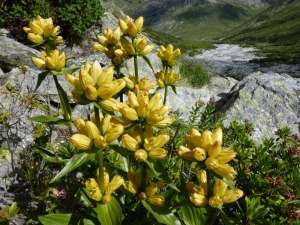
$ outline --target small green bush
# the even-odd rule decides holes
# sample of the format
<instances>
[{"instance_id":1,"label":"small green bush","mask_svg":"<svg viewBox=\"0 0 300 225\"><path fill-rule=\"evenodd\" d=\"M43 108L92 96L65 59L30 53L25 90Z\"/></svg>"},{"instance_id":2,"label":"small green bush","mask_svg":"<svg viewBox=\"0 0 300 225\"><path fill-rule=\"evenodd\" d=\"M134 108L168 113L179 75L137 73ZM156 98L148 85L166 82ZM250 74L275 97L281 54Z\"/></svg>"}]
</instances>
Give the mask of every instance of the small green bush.
<instances>
[{"instance_id":1,"label":"small green bush","mask_svg":"<svg viewBox=\"0 0 300 225\"><path fill-rule=\"evenodd\" d=\"M189 84L193 86L198 88L210 83L212 78L214 75L214 73L210 71L206 68L205 64L193 61L189 61L184 59L180 61L179 70L182 77L182 78L186 79Z\"/></svg>"},{"instance_id":2,"label":"small green bush","mask_svg":"<svg viewBox=\"0 0 300 225\"><path fill-rule=\"evenodd\" d=\"M92 25L103 16L104 10L98 0L23 0L12 0L8 1L2 1L0 8L0 12L1 16L0 21L0 26L9 29L13 37L22 42L26 42L26 35L20 27L28 26L28 21L33 20L37 14L45 18L52 17L53 21L61 26L62 36L75 44L79 40L82 32Z\"/></svg>"}]
</instances>

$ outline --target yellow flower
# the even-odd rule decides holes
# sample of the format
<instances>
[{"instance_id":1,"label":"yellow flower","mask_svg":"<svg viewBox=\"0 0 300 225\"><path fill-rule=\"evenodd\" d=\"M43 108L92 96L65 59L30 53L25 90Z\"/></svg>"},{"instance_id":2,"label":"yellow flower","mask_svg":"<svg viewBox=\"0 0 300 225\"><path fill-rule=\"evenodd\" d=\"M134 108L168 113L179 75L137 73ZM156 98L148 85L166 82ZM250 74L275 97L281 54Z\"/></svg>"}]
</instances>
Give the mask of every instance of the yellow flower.
<instances>
[{"instance_id":1,"label":"yellow flower","mask_svg":"<svg viewBox=\"0 0 300 225\"><path fill-rule=\"evenodd\" d=\"M175 49L177 50L173 51L173 47L170 43L165 49L165 47L161 45L159 51L156 53L159 58L164 62L165 62L170 66L174 66L176 63L177 58L181 55L180 49Z\"/></svg>"},{"instance_id":2,"label":"yellow flower","mask_svg":"<svg viewBox=\"0 0 300 225\"><path fill-rule=\"evenodd\" d=\"M159 206L163 206L165 201L165 197L162 195L154 195L149 197L148 196L147 201L153 205Z\"/></svg>"},{"instance_id":3,"label":"yellow flower","mask_svg":"<svg viewBox=\"0 0 300 225\"><path fill-rule=\"evenodd\" d=\"M143 24L144 20L142 16L141 16L137 19L135 21L127 15L124 20L119 20L119 26L124 35L128 35L132 37L136 37L138 33L142 30L143 26Z\"/></svg>"},{"instance_id":4,"label":"yellow flower","mask_svg":"<svg viewBox=\"0 0 300 225\"><path fill-rule=\"evenodd\" d=\"M173 70L168 69L166 74L165 71L162 71L155 73L156 80L157 84L159 87L163 87L172 85L178 81L179 79L180 81L180 75L175 73L175 71Z\"/></svg>"},{"instance_id":5,"label":"yellow flower","mask_svg":"<svg viewBox=\"0 0 300 225\"><path fill-rule=\"evenodd\" d=\"M74 126L76 127L80 134L87 135L85 125L85 121L81 118L77 118L74 122Z\"/></svg>"},{"instance_id":6,"label":"yellow flower","mask_svg":"<svg viewBox=\"0 0 300 225\"><path fill-rule=\"evenodd\" d=\"M115 175L109 184L105 187L106 195L110 195L117 189L124 184L124 179L119 175Z\"/></svg>"},{"instance_id":7,"label":"yellow flower","mask_svg":"<svg viewBox=\"0 0 300 225\"><path fill-rule=\"evenodd\" d=\"M42 59L40 59L36 57L32 57L32 60L35 65L41 69L49 69L53 70L60 71L65 67L65 54L63 51L60 55L59 52L56 48L56 50L50 52L50 56L49 54L48 57L45 51L42 51L41 56L42 54Z\"/></svg>"},{"instance_id":8,"label":"yellow flower","mask_svg":"<svg viewBox=\"0 0 300 225\"><path fill-rule=\"evenodd\" d=\"M97 138L100 134L99 135L99 131L97 127L93 122L89 121L88 120L85 124L86 131L89 138L93 140Z\"/></svg>"},{"instance_id":9,"label":"yellow flower","mask_svg":"<svg viewBox=\"0 0 300 225\"><path fill-rule=\"evenodd\" d=\"M204 170L200 171L199 171L197 175L197 180L198 178L200 188L203 190L205 196L207 196L208 192L207 176L206 171Z\"/></svg>"},{"instance_id":10,"label":"yellow flower","mask_svg":"<svg viewBox=\"0 0 300 225\"><path fill-rule=\"evenodd\" d=\"M137 161L141 162L146 160L148 155L146 151L144 149L140 149L140 150L135 151L134 156L135 157Z\"/></svg>"},{"instance_id":11,"label":"yellow flower","mask_svg":"<svg viewBox=\"0 0 300 225\"><path fill-rule=\"evenodd\" d=\"M194 203L195 206L199 207L203 207L207 205L208 203L208 201L207 197L201 194L195 193L193 193L190 198L190 201Z\"/></svg>"},{"instance_id":12,"label":"yellow flower","mask_svg":"<svg viewBox=\"0 0 300 225\"><path fill-rule=\"evenodd\" d=\"M213 194L216 196L223 196L225 193L227 189L228 185L229 184L227 184L223 181L219 179L217 179L213 188Z\"/></svg>"},{"instance_id":13,"label":"yellow flower","mask_svg":"<svg viewBox=\"0 0 300 225\"><path fill-rule=\"evenodd\" d=\"M47 19L43 19L42 17L38 15L35 20L29 22L29 28L27 27L23 27L23 30L28 34L27 38L31 41L37 44L40 44L47 40L51 40L55 43L61 43L62 41L62 37L58 36L60 27L59 26L55 27L53 26L53 22L51 17Z\"/></svg>"},{"instance_id":14,"label":"yellow flower","mask_svg":"<svg viewBox=\"0 0 300 225\"><path fill-rule=\"evenodd\" d=\"M108 51L108 48L115 45L119 42L120 38L120 29L119 27L114 30L116 31L113 31L109 28L103 31L104 36L102 36L98 35L97 38L99 43L94 43L92 47L94 50L99 51ZM106 53L108 52L105 53L108 55L110 55ZM111 58L113 57L108 57Z\"/></svg>"},{"instance_id":15,"label":"yellow flower","mask_svg":"<svg viewBox=\"0 0 300 225\"><path fill-rule=\"evenodd\" d=\"M89 149L93 146L93 142L90 138L85 135L81 134L74 134L73 136L72 134L71 141L74 145L75 146L80 149L84 150L88 150Z\"/></svg>"},{"instance_id":16,"label":"yellow flower","mask_svg":"<svg viewBox=\"0 0 300 225\"><path fill-rule=\"evenodd\" d=\"M239 189L236 189L235 193L233 190L227 190L221 198L224 203L231 203L238 200L240 198L244 195L243 191Z\"/></svg>"},{"instance_id":17,"label":"yellow flower","mask_svg":"<svg viewBox=\"0 0 300 225\"><path fill-rule=\"evenodd\" d=\"M167 156L167 151L165 149L161 148L155 148L153 149L148 152L149 157L156 160L159 160Z\"/></svg>"},{"instance_id":18,"label":"yellow flower","mask_svg":"<svg viewBox=\"0 0 300 225\"><path fill-rule=\"evenodd\" d=\"M197 147L198 148L194 148L192 151L194 155L194 158L199 161L204 161L206 159L207 155L204 149Z\"/></svg>"},{"instance_id":19,"label":"yellow flower","mask_svg":"<svg viewBox=\"0 0 300 225\"><path fill-rule=\"evenodd\" d=\"M147 55L149 53L153 50L155 46L153 44L149 45L147 45L147 41L145 36L141 35L140 37L134 39L133 46L135 49L135 51L138 55L143 56Z\"/></svg>"},{"instance_id":20,"label":"yellow flower","mask_svg":"<svg viewBox=\"0 0 300 225\"><path fill-rule=\"evenodd\" d=\"M209 205L214 208L216 208L222 204L223 202L220 196L213 196L209 198Z\"/></svg>"},{"instance_id":21,"label":"yellow flower","mask_svg":"<svg viewBox=\"0 0 300 225\"><path fill-rule=\"evenodd\" d=\"M122 142L125 148L131 151L136 151L141 148L140 147L140 146L137 140L128 134L124 134L122 137Z\"/></svg>"},{"instance_id":22,"label":"yellow flower","mask_svg":"<svg viewBox=\"0 0 300 225\"><path fill-rule=\"evenodd\" d=\"M183 146L180 146L178 149L178 153L179 157L184 159L185 160L190 162L195 161L196 161L194 157L194 153L188 148Z\"/></svg>"},{"instance_id":23,"label":"yellow flower","mask_svg":"<svg viewBox=\"0 0 300 225\"><path fill-rule=\"evenodd\" d=\"M117 125L113 127L106 132L105 133L104 137L105 137L107 142L109 143L114 141L115 140L123 133L124 129L124 127L120 124L118 125Z\"/></svg>"}]
</instances>

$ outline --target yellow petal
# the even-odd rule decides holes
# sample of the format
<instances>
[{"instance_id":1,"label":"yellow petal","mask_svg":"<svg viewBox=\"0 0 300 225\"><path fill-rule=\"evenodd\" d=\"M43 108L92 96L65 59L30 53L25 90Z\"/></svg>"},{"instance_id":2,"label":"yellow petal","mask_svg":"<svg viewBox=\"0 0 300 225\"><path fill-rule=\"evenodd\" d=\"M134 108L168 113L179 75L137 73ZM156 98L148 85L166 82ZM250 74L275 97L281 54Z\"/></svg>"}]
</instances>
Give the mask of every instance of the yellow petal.
<instances>
[{"instance_id":1,"label":"yellow petal","mask_svg":"<svg viewBox=\"0 0 300 225\"><path fill-rule=\"evenodd\" d=\"M73 136L72 134L71 141L74 145L80 149L84 150L88 150L89 149L93 146L93 142L90 138L85 135L81 134L74 134Z\"/></svg>"},{"instance_id":2,"label":"yellow petal","mask_svg":"<svg viewBox=\"0 0 300 225\"><path fill-rule=\"evenodd\" d=\"M41 59L36 57L32 57L32 60L35 65L39 68L42 69L46 69L47 68L46 65L45 61Z\"/></svg>"}]
</instances>

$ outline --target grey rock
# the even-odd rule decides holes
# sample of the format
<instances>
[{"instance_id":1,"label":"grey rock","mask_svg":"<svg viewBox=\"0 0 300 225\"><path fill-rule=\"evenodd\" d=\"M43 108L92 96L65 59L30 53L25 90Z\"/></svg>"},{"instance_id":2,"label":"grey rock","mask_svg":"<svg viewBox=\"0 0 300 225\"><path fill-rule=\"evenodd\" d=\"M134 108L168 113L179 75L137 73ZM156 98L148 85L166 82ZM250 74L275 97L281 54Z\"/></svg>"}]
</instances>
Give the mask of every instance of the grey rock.
<instances>
[{"instance_id":1,"label":"grey rock","mask_svg":"<svg viewBox=\"0 0 300 225\"><path fill-rule=\"evenodd\" d=\"M263 138L268 138L272 136L276 130L284 126L288 126L292 128L293 133L298 134L299 132L296 123L300 121L300 78L293 78L287 75L268 72L270 73L255 73L246 77L235 85L233 89L229 92L228 101L224 106L223 109L225 116L224 126L229 126L230 121L235 120L242 121L246 119L254 124L255 130L252 137L256 140Z\"/></svg>"},{"instance_id":2,"label":"grey rock","mask_svg":"<svg viewBox=\"0 0 300 225\"><path fill-rule=\"evenodd\" d=\"M4 36L0 36L0 68L2 68L2 70L7 72L11 70L14 66L19 65L19 66L24 65L31 66L29 67L33 67L35 66L32 61L31 56L40 57L40 52L32 48L26 46L9 38Z\"/></svg>"}]
</instances>

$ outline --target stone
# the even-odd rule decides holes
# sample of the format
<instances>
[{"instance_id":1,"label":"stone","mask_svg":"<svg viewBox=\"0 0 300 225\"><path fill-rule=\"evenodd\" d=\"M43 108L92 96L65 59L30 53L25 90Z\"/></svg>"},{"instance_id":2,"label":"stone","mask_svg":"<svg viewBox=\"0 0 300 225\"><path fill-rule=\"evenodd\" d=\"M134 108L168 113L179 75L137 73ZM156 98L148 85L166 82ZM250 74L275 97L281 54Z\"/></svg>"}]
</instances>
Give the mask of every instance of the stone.
<instances>
[{"instance_id":1,"label":"stone","mask_svg":"<svg viewBox=\"0 0 300 225\"><path fill-rule=\"evenodd\" d=\"M253 123L255 129L253 135L254 140L272 137L276 130L284 126L291 127L293 133L299 134L297 122L300 122L300 78L293 78L287 75L270 72L268 73L255 73L248 76L236 84L228 94L228 102L223 106L222 110L225 114L224 126L229 126L231 120L237 120L241 122L246 119Z\"/></svg>"}]
</instances>

